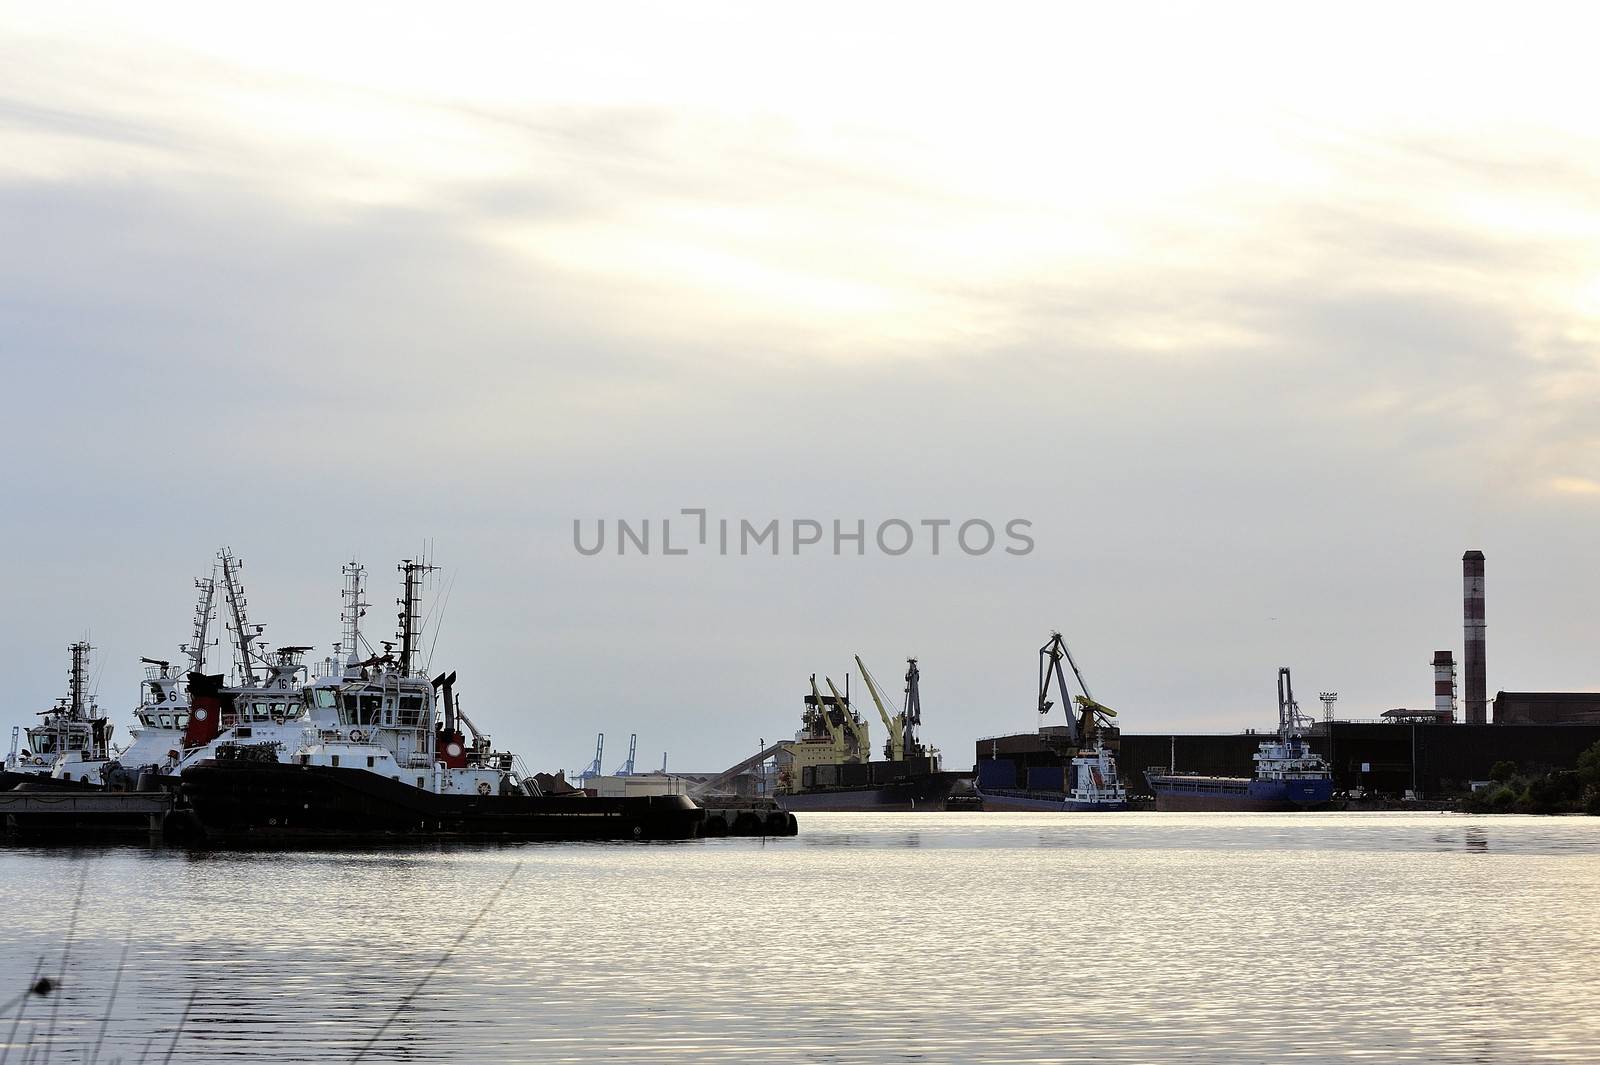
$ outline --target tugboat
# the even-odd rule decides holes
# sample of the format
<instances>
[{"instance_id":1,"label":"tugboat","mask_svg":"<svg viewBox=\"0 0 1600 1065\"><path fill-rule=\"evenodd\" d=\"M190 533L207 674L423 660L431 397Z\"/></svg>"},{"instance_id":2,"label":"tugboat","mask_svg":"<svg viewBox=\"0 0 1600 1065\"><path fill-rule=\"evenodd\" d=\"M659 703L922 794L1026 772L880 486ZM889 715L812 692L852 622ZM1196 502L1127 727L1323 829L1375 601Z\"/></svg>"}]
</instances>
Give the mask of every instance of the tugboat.
<instances>
[{"instance_id":1,"label":"tugboat","mask_svg":"<svg viewBox=\"0 0 1600 1065\"><path fill-rule=\"evenodd\" d=\"M854 658L887 732L882 761L873 761L868 724L850 703L848 674L842 694L831 678L823 678L831 694L823 695L813 674L810 681L811 694L804 697L802 724L793 741L781 741L760 757L773 756L777 764L776 802L784 811L881 811L942 810L959 775L942 771L940 751L924 744L915 733L921 722L919 661L908 657L903 708L891 716L881 687L857 654Z\"/></svg>"},{"instance_id":2,"label":"tugboat","mask_svg":"<svg viewBox=\"0 0 1600 1065\"><path fill-rule=\"evenodd\" d=\"M25 729L27 746L19 746L18 730L13 730L12 749L6 760L4 775L0 777L0 790L56 788L97 789L103 786L102 772L109 760L110 738L115 728L87 694L87 672L90 644L81 640L70 645L71 662L69 695L59 700L51 710L40 712L41 723Z\"/></svg>"},{"instance_id":3,"label":"tugboat","mask_svg":"<svg viewBox=\"0 0 1600 1065\"><path fill-rule=\"evenodd\" d=\"M107 786L132 791L145 773L160 775L172 773L181 759L190 710L188 675L204 674L208 633L215 616L215 568L212 577L195 580L199 594L194 616L192 643L180 645L180 650L188 659L188 670L176 670L170 661L142 657L146 670L140 689L140 706L133 712L137 723L131 731L131 742L117 753L115 762L105 770ZM230 577L237 560L225 550L218 556L228 564Z\"/></svg>"},{"instance_id":4,"label":"tugboat","mask_svg":"<svg viewBox=\"0 0 1600 1065\"><path fill-rule=\"evenodd\" d=\"M1158 767L1146 769L1146 777L1155 796L1157 811L1278 811L1311 810L1329 805L1333 790L1332 774L1326 762L1311 749L1304 735L1311 730L1311 718L1300 713L1292 692L1292 677L1287 666L1278 670L1279 729L1275 739L1262 743L1253 757L1255 771L1251 778L1207 776L1180 773Z\"/></svg>"},{"instance_id":5,"label":"tugboat","mask_svg":"<svg viewBox=\"0 0 1600 1065\"><path fill-rule=\"evenodd\" d=\"M1062 761L1054 765L1026 767L1027 780L1018 780L1018 767L1012 762L996 758L980 763L977 790L985 810L1022 810L1100 812L1129 810L1127 791L1119 776L1115 755L1121 732L1110 722L1117 712L1094 699L1060 632L1053 632L1050 640L1040 650L1038 713L1046 716L1056 704L1049 696L1053 680L1067 721L1065 728L1058 726L1039 729L1051 749L1060 752ZM1070 698L1061 664L1063 658L1070 665L1083 694Z\"/></svg>"},{"instance_id":6,"label":"tugboat","mask_svg":"<svg viewBox=\"0 0 1600 1065\"><path fill-rule=\"evenodd\" d=\"M298 748L312 723L314 705L307 697L308 669L301 660L310 647L290 646L271 651L259 639L263 626L249 624L240 570L244 564L225 547L218 554L212 577L196 581L200 594L195 613L193 642L180 648L189 658L189 671L180 676L169 662L145 658L146 672L133 740L108 770L111 786L131 790L145 774L171 779L180 776L186 767L211 757L218 743L246 741ZM219 573L234 652L234 684L228 685L226 675L204 673L209 626L215 617L214 605Z\"/></svg>"},{"instance_id":7,"label":"tugboat","mask_svg":"<svg viewBox=\"0 0 1600 1065\"><path fill-rule=\"evenodd\" d=\"M416 667L421 617L420 579L435 567L405 559L398 644L384 643L384 652L360 661L352 652L341 675L299 688L303 713L278 718L274 698L252 701L252 724L241 727L236 695L230 719L226 691L211 691L199 676L189 677L192 702L187 753L180 767L180 792L202 837L212 842L250 843L453 838L678 840L701 835L705 811L683 795L606 798L547 793L510 752L497 751L458 706L453 672L430 679ZM347 647L353 652L359 638L352 619L360 616L358 575L347 615ZM291 675L304 648L280 649L279 676Z\"/></svg>"}]
</instances>

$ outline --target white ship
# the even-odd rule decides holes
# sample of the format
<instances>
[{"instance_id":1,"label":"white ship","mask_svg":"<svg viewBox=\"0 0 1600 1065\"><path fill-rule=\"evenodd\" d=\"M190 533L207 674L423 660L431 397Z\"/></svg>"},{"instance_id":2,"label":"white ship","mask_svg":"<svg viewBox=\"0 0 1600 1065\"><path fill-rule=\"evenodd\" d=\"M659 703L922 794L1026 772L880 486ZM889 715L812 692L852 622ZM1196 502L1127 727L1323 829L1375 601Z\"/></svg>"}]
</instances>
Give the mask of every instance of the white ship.
<instances>
[{"instance_id":1,"label":"white ship","mask_svg":"<svg viewBox=\"0 0 1600 1065\"><path fill-rule=\"evenodd\" d=\"M5 764L5 776L0 779L0 789L9 790L24 782L43 787L46 781L58 782L63 786L101 786L102 772L109 760L110 740L114 727L94 703L87 690L87 670L91 647L86 641L72 643L69 694L49 710L40 713L41 723L24 729L13 729L12 745ZM19 742L21 733L26 733L26 745Z\"/></svg>"}]
</instances>

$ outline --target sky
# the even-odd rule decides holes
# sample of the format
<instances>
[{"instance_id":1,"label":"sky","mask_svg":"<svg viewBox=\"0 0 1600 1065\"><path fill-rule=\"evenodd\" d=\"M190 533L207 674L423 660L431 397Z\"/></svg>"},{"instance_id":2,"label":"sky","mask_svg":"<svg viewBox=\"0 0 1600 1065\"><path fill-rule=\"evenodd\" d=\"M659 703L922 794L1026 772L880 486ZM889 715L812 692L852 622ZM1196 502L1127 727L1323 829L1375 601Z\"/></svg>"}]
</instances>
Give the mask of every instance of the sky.
<instances>
[{"instance_id":1,"label":"sky","mask_svg":"<svg viewBox=\"0 0 1600 1065\"><path fill-rule=\"evenodd\" d=\"M978 737L1035 728L1036 650L1060 629L1098 700L1119 710L1125 731L1229 731L1274 723L1276 668L1292 666L1303 706L1334 689L1344 718L1431 704L1433 650L1461 648L1461 552L1486 552L1489 690L1600 690L1600 571L1592 544L1600 509L1600 93L1582 6L1392 5L478 5L28 5L0 3L0 362L9 408L1 424L9 720L21 725L65 690L68 643L87 635L98 651L99 699L126 731L144 656L172 658L188 635L194 584L223 544L243 556L251 615L269 641L329 648L338 637L340 564L358 556L373 576L369 636L391 623L399 562L431 544L429 667L456 669L466 711L536 768L581 768L604 730L609 769L637 732L640 766L716 770L795 730L812 672L842 682L856 652L896 694L906 656L920 659L926 736L964 767ZM866 522L866 550L819 548L662 554L661 521L688 533L687 507L733 523ZM1030 552L932 550L922 521L1026 521ZM615 553L616 520L654 525L653 552ZM904 555L878 551L872 531L897 519L918 535ZM604 520L614 540L592 557L574 547Z\"/></svg>"}]
</instances>

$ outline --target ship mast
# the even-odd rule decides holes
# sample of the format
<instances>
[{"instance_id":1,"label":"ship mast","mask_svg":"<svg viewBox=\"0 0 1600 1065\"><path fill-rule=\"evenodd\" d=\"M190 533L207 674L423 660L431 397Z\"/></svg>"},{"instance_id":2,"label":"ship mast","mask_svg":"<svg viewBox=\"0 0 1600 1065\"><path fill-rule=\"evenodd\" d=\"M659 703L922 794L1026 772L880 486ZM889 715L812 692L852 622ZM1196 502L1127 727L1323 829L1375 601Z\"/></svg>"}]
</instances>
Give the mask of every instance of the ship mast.
<instances>
[{"instance_id":1,"label":"ship mast","mask_svg":"<svg viewBox=\"0 0 1600 1065\"><path fill-rule=\"evenodd\" d=\"M399 615L401 648L399 662L399 671L402 676L410 675L413 670L413 661L419 648L421 633L421 577L436 570L436 566L428 563L406 559L397 567L404 575L404 597L397 601L401 608Z\"/></svg>"},{"instance_id":2,"label":"ship mast","mask_svg":"<svg viewBox=\"0 0 1600 1065\"><path fill-rule=\"evenodd\" d=\"M218 553L226 599L231 615L230 627L234 635L235 653L235 664L241 685L253 688L258 682L254 671L249 643L252 636L259 634L260 626L252 634L249 630L243 586L237 577L243 563L225 546Z\"/></svg>"},{"instance_id":3,"label":"ship mast","mask_svg":"<svg viewBox=\"0 0 1600 1065\"><path fill-rule=\"evenodd\" d=\"M91 646L85 641L78 641L70 646L71 658L69 696L69 720L81 721L86 719L86 679L87 659Z\"/></svg>"},{"instance_id":4,"label":"ship mast","mask_svg":"<svg viewBox=\"0 0 1600 1065\"><path fill-rule=\"evenodd\" d=\"M341 614L342 630L341 645L346 654L345 668L354 667L360 660L360 621L370 603L363 601L365 568L353 558L350 562L343 566L344 586L342 593L344 604Z\"/></svg>"},{"instance_id":5,"label":"ship mast","mask_svg":"<svg viewBox=\"0 0 1600 1065\"><path fill-rule=\"evenodd\" d=\"M190 657L190 672L203 673L209 627L215 616L216 571L214 566L212 576L196 580L195 585L199 592L193 623L193 645L181 645L179 649Z\"/></svg>"}]
</instances>

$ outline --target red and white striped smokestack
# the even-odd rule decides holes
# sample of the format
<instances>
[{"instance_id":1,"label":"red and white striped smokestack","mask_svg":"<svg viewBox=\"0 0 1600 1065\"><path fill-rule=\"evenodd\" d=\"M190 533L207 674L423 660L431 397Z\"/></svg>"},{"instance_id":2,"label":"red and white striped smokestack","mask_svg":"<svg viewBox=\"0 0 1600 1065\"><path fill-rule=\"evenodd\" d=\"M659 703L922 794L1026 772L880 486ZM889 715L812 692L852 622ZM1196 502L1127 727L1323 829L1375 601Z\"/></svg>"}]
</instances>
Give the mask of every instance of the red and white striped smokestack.
<instances>
[{"instance_id":1,"label":"red and white striped smokestack","mask_svg":"<svg viewBox=\"0 0 1600 1065\"><path fill-rule=\"evenodd\" d=\"M1485 586L1484 574L1485 556L1481 551L1471 550L1463 555L1464 594L1465 680L1465 721L1470 724L1487 724Z\"/></svg>"},{"instance_id":2,"label":"red and white striped smokestack","mask_svg":"<svg viewBox=\"0 0 1600 1065\"><path fill-rule=\"evenodd\" d=\"M1452 651L1448 650L1440 650L1435 652L1432 662L1435 675L1435 714L1442 720L1453 721L1456 709L1455 668Z\"/></svg>"}]
</instances>

